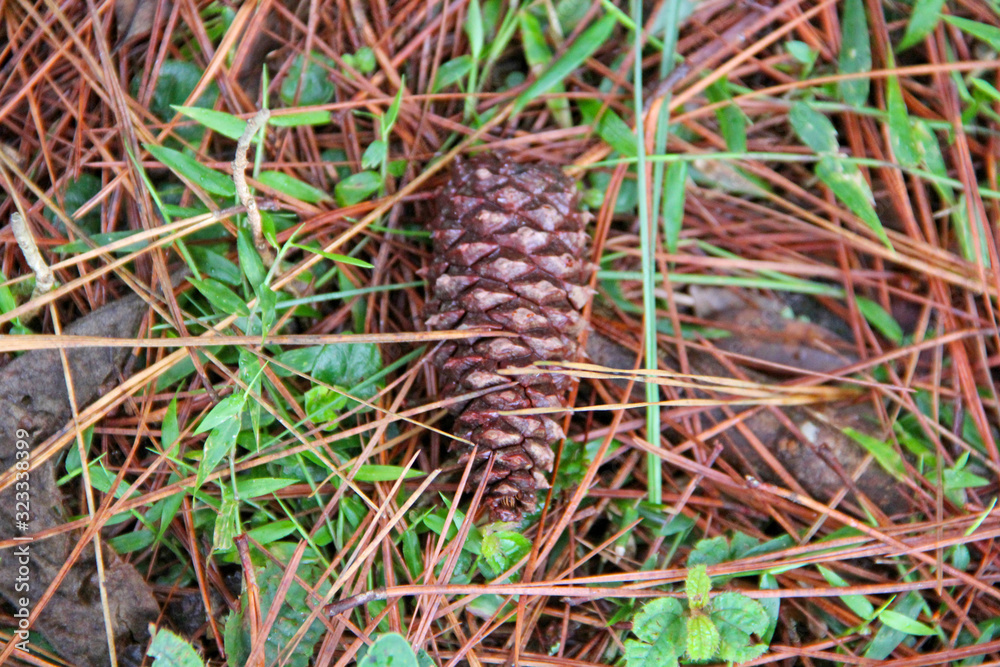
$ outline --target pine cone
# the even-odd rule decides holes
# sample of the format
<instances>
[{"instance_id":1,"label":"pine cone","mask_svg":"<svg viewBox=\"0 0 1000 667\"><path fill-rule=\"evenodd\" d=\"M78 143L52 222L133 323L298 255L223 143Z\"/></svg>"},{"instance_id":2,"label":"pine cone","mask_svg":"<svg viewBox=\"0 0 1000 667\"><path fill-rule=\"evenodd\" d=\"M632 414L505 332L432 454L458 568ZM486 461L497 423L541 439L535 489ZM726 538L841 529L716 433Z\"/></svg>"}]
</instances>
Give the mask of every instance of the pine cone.
<instances>
[{"instance_id":1,"label":"pine cone","mask_svg":"<svg viewBox=\"0 0 1000 667\"><path fill-rule=\"evenodd\" d=\"M513 521L535 508L536 489L548 487L545 472L551 472L554 459L552 445L564 437L557 413L530 415L502 415L498 412L530 408L565 407L572 379L562 374L503 376L495 371L511 367L527 367L537 361L574 361L578 352L577 336L584 324L580 313L590 299L589 282L594 268L587 257L588 237L584 229L588 215L578 211L576 184L554 167L521 165L492 153L458 163L449 182L438 195L438 214L432 223L434 258L427 273L431 294L427 304L428 326L436 330L480 328L511 332L518 336L471 339L444 344L434 358L440 377L442 399L497 386L497 390L452 408L457 415L453 433L479 446L472 479L488 485L483 498L494 521ZM495 457L489 479L484 479L490 456Z\"/></svg>"}]
</instances>

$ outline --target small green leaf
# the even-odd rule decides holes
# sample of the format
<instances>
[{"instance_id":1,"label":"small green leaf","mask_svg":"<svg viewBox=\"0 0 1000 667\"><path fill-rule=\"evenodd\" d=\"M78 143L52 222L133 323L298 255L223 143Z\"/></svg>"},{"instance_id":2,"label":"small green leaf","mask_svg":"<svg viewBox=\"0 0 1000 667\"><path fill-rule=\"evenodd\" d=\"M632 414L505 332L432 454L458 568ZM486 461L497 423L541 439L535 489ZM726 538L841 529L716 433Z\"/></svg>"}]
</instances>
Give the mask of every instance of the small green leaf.
<instances>
[{"instance_id":1,"label":"small green leaf","mask_svg":"<svg viewBox=\"0 0 1000 667\"><path fill-rule=\"evenodd\" d=\"M845 605L860 618L865 621L871 620L874 616L875 608L863 595L851 595L839 596ZM818 569L826 581L833 586L838 587L847 587L848 583L836 573L821 565L817 565Z\"/></svg>"},{"instance_id":2,"label":"small green leaf","mask_svg":"<svg viewBox=\"0 0 1000 667\"><path fill-rule=\"evenodd\" d=\"M483 22L481 9L479 0L470 0L468 4L467 14L464 26L464 30L469 40L470 50L473 60L479 61L482 51L484 43Z\"/></svg>"},{"instance_id":3,"label":"small green leaf","mask_svg":"<svg viewBox=\"0 0 1000 667\"><path fill-rule=\"evenodd\" d=\"M382 184L381 178L375 171L363 171L352 175L336 184L335 189L335 198L339 206L351 206L367 199L372 195L379 191Z\"/></svg>"},{"instance_id":4,"label":"small green leaf","mask_svg":"<svg viewBox=\"0 0 1000 667\"><path fill-rule=\"evenodd\" d=\"M233 539L238 531L238 515L239 503L228 493L224 493L220 510L216 518L213 534L213 542L212 551L228 551L234 547Z\"/></svg>"},{"instance_id":5,"label":"small green leaf","mask_svg":"<svg viewBox=\"0 0 1000 667\"><path fill-rule=\"evenodd\" d=\"M160 628L156 632L147 650L148 655L153 658L152 667L203 667L204 663L196 650L179 636L168 630Z\"/></svg>"},{"instance_id":6,"label":"small green leaf","mask_svg":"<svg viewBox=\"0 0 1000 667\"><path fill-rule=\"evenodd\" d=\"M897 51L902 51L909 48L922 40L934 29L941 18L941 10L944 4L944 0L916 0L913 7L906 29Z\"/></svg>"},{"instance_id":7,"label":"small green leaf","mask_svg":"<svg viewBox=\"0 0 1000 667\"><path fill-rule=\"evenodd\" d=\"M195 107L171 105L175 111L196 121L208 128L231 139L238 140L242 135L247 125L247 121L225 112Z\"/></svg>"},{"instance_id":8,"label":"small green leaf","mask_svg":"<svg viewBox=\"0 0 1000 667\"><path fill-rule=\"evenodd\" d=\"M558 60L524 91L518 97L515 102L514 113L518 113L529 103L563 81L609 39L617 23L617 17L612 14L606 14L580 35Z\"/></svg>"},{"instance_id":9,"label":"small green leaf","mask_svg":"<svg viewBox=\"0 0 1000 667\"><path fill-rule=\"evenodd\" d=\"M389 633L379 636L367 650L366 655L357 662L357 667L419 667L416 655L412 648L404 637L395 633Z\"/></svg>"},{"instance_id":10,"label":"small green leaf","mask_svg":"<svg viewBox=\"0 0 1000 667\"><path fill-rule=\"evenodd\" d=\"M313 51L306 59L301 53L296 57L280 87L280 95L284 103L289 106L297 103L303 106L315 106L327 103L332 99L335 91L326 68L334 66L331 60Z\"/></svg>"},{"instance_id":11,"label":"small green leaf","mask_svg":"<svg viewBox=\"0 0 1000 667\"><path fill-rule=\"evenodd\" d=\"M222 459L233 452L236 444L236 439L240 430L241 422L239 418L232 418L222 423L210 433L205 443L196 478L196 487L200 487L208 476Z\"/></svg>"},{"instance_id":12,"label":"small green leaf","mask_svg":"<svg viewBox=\"0 0 1000 667\"><path fill-rule=\"evenodd\" d=\"M879 614L879 620L889 627L909 635L924 636L929 636L939 634L936 630L916 620L895 611L886 609Z\"/></svg>"},{"instance_id":13,"label":"small green leaf","mask_svg":"<svg viewBox=\"0 0 1000 667\"><path fill-rule=\"evenodd\" d=\"M818 178L831 189L835 196L839 199L872 230L883 244L892 249L891 243L874 209L874 198L870 188L857 166L846 162L834 156L826 155L817 163L815 171Z\"/></svg>"},{"instance_id":14,"label":"small green leaf","mask_svg":"<svg viewBox=\"0 0 1000 667\"><path fill-rule=\"evenodd\" d=\"M739 153L746 152L747 146L747 117L737 105L730 103L716 110L715 114L718 121L723 138L729 151ZM718 79L706 89L706 95L711 103L727 101L731 101L732 97L729 91L728 82L724 79Z\"/></svg>"},{"instance_id":15,"label":"small green leaf","mask_svg":"<svg viewBox=\"0 0 1000 667\"><path fill-rule=\"evenodd\" d=\"M268 120L268 124L275 127L289 127L312 126L329 124L332 120L332 113L324 110L311 110L291 113L281 113L276 115L272 115Z\"/></svg>"},{"instance_id":16,"label":"small green leaf","mask_svg":"<svg viewBox=\"0 0 1000 667\"><path fill-rule=\"evenodd\" d=\"M762 635L767 629L769 620L766 612L758 602L737 592L725 592L713 597L710 617L718 630L721 638L718 658L735 662L743 662L763 654L767 650L766 646L752 644L751 634Z\"/></svg>"},{"instance_id":17,"label":"small green leaf","mask_svg":"<svg viewBox=\"0 0 1000 667\"><path fill-rule=\"evenodd\" d=\"M328 194L324 191L287 174L276 171L265 171L260 173L257 180L266 186L304 202L317 203L329 198Z\"/></svg>"},{"instance_id":18,"label":"small green leaf","mask_svg":"<svg viewBox=\"0 0 1000 667\"><path fill-rule=\"evenodd\" d=\"M194 259L198 270L205 273L209 277L229 285L239 285L241 281L241 275L237 266L231 261L225 257L203 246L193 245L187 248Z\"/></svg>"},{"instance_id":19,"label":"small green leaf","mask_svg":"<svg viewBox=\"0 0 1000 667\"><path fill-rule=\"evenodd\" d=\"M382 163L386 158L387 154L387 145L385 141L381 140L375 140L366 148L362 156L362 167L365 169L376 169L380 167Z\"/></svg>"},{"instance_id":20,"label":"small green leaf","mask_svg":"<svg viewBox=\"0 0 1000 667\"><path fill-rule=\"evenodd\" d=\"M885 442L851 428L844 428L843 432L859 444L874 457L881 467L898 479L902 479L905 473L905 465L899 453L889 444Z\"/></svg>"},{"instance_id":21,"label":"small green leaf","mask_svg":"<svg viewBox=\"0 0 1000 667\"><path fill-rule=\"evenodd\" d=\"M199 186L211 194L226 197L234 197L236 193L234 183L230 177L205 166L190 156L170 148L148 144L143 144L144 148L155 158L165 166L178 175L190 182Z\"/></svg>"},{"instance_id":22,"label":"small green leaf","mask_svg":"<svg viewBox=\"0 0 1000 667\"><path fill-rule=\"evenodd\" d=\"M189 276L188 280L208 299L217 312L228 314L237 314L245 317L251 315L245 301L219 282L210 278L200 279Z\"/></svg>"},{"instance_id":23,"label":"small green leaf","mask_svg":"<svg viewBox=\"0 0 1000 667\"><path fill-rule=\"evenodd\" d=\"M916 166L919 162L919 157L908 114L898 77L894 76L889 76L886 83L887 89L887 107L890 143L894 155L901 165L911 167ZM895 66L890 57L889 67Z\"/></svg>"},{"instance_id":24,"label":"small green leaf","mask_svg":"<svg viewBox=\"0 0 1000 667\"><path fill-rule=\"evenodd\" d=\"M353 478L355 481L366 482L396 481L401 478L409 479L419 477L424 473L416 470L408 470L399 466L372 464L363 464L359 469Z\"/></svg>"},{"instance_id":25,"label":"small green leaf","mask_svg":"<svg viewBox=\"0 0 1000 667\"><path fill-rule=\"evenodd\" d=\"M223 399L211 409L209 413L204 417L195 432L196 434L205 432L215 428L224 422L237 418L245 402L245 395L237 393L229 396Z\"/></svg>"},{"instance_id":26,"label":"small green leaf","mask_svg":"<svg viewBox=\"0 0 1000 667\"><path fill-rule=\"evenodd\" d=\"M243 228L238 230L237 241L238 256L241 268L248 282L255 293L259 290L264 283L267 273L247 229Z\"/></svg>"},{"instance_id":27,"label":"small green leaf","mask_svg":"<svg viewBox=\"0 0 1000 667\"><path fill-rule=\"evenodd\" d=\"M499 531L487 534L482 538L481 555L488 563L492 569L494 576L501 574L523 558L531 550L531 542L521 534L510 531Z\"/></svg>"},{"instance_id":28,"label":"small green leaf","mask_svg":"<svg viewBox=\"0 0 1000 667\"><path fill-rule=\"evenodd\" d=\"M374 71L377 65L377 59L372 49L368 47L362 47L353 54L354 60L354 68L363 74L369 74Z\"/></svg>"},{"instance_id":29,"label":"small green leaf","mask_svg":"<svg viewBox=\"0 0 1000 667\"><path fill-rule=\"evenodd\" d=\"M809 103L799 102L793 105L789 115L789 121L796 133L803 142L819 154L836 154L839 149L836 130L830 120L823 114L813 108Z\"/></svg>"},{"instance_id":30,"label":"small green leaf","mask_svg":"<svg viewBox=\"0 0 1000 667\"><path fill-rule=\"evenodd\" d=\"M241 499L251 499L271 494L298 482L300 480L289 478L270 477L266 478L237 479L237 493Z\"/></svg>"},{"instance_id":31,"label":"small green leaf","mask_svg":"<svg viewBox=\"0 0 1000 667\"><path fill-rule=\"evenodd\" d=\"M687 641L686 654L692 661L708 661L716 656L721 642L719 631L709 617L699 613L695 613L687 619Z\"/></svg>"},{"instance_id":32,"label":"small green leaf","mask_svg":"<svg viewBox=\"0 0 1000 667\"><path fill-rule=\"evenodd\" d=\"M659 637L665 634L676 640L674 644L678 646L686 631L684 621L683 608L680 602L674 598L656 598L643 606L633 619L632 632L642 640L652 644Z\"/></svg>"},{"instance_id":33,"label":"small green leaf","mask_svg":"<svg viewBox=\"0 0 1000 667\"><path fill-rule=\"evenodd\" d=\"M373 269L374 265L366 261L348 256L335 253L329 253L311 245L303 245L292 243L290 244L294 247L302 249L318 255L335 262L359 267L369 269Z\"/></svg>"},{"instance_id":34,"label":"small green leaf","mask_svg":"<svg viewBox=\"0 0 1000 667\"><path fill-rule=\"evenodd\" d=\"M719 537L704 539L698 541L688 557L687 564L689 568L699 565L714 565L727 561L730 557L731 552L726 537L720 536Z\"/></svg>"},{"instance_id":35,"label":"small green leaf","mask_svg":"<svg viewBox=\"0 0 1000 667\"><path fill-rule=\"evenodd\" d=\"M606 143L626 157L635 157L637 153L636 137L634 131L611 108L606 108L601 112L602 103L595 99L582 99L577 102L585 124L594 126L597 133Z\"/></svg>"},{"instance_id":36,"label":"small green leaf","mask_svg":"<svg viewBox=\"0 0 1000 667\"><path fill-rule=\"evenodd\" d=\"M172 445L178 441L180 433L177 415L177 400L176 395L171 401L165 413L161 426L161 446L165 451L170 449Z\"/></svg>"},{"instance_id":37,"label":"small green leaf","mask_svg":"<svg viewBox=\"0 0 1000 667\"><path fill-rule=\"evenodd\" d=\"M868 74L871 70L872 62L869 30L863 0L845 0L841 25L842 44L839 59L839 69L841 74ZM839 82L840 97L851 106L860 107L866 103L870 87L870 79L866 76Z\"/></svg>"},{"instance_id":38,"label":"small green leaf","mask_svg":"<svg viewBox=\"0 0 1000 667\"><path fill-rule=\"evenodd\" d=\"M996 51L1000 51L1000 28L994 26L951 15L942 16L946 22L973 36L987 43Z\"/></svg>"},{"instance_id":39,"label":"small green leaf","mask_svg":"<svg viewBox=\"0 0 1000 667\"><path fill-rule=\"evenodd\" d=\"M711 580L707 573L707 569L704 564L701 564L691 567L685 581L685 594L692 609L701 609L708 605L709 601L709 594L711 590Z\"/></svg>"},{"instance_id":40,"label":"small green leaf","mask_svg":"<svg viewBox=\"0 0 1000 667\"><path fill-rule=\"evenodd\" d=\"M396 122L401 107L403 91L405 88L405 75L400 86L392 102L381 120L382 138L387 139Z\"/></svg>"},{"instance_id":41,"label":"small green leaf","mask_svg":"<svg viewBox=\"0 0 1000 667\"><path fill-rule=\"evenodd\" d=\"M856 297L856 301L859 311L874 328L887 338L898 345L903 343L904 335L902 328L885 309L875 302L863 297Z\"/></svg>"},{"instance_id":42,"label":"small green leaf","mask_svg":"<svg viewBox=\"0 0 1000 667\"><path fill-rule=\"evenodd\" d=\"M438 92L464 79L469 73L473 65L473 61L470 55L464 55L448 61L442 64L438 69L431 90L432 94Z\"/></svg>"},{"instance_id":43,"label":"small green leaf","mask_svg":"<svg viewBox=\"0 0 1000 667\"><path fill-rule=\"evenodd\" d=\"M682 229L684 216L684 206L687 190L686 186L688 169L688 162L678 161L669 165L665 178L662 214L664 229L664 242L669 253L676 254L678 250L680 234Z\"/></svg>"}]
</instances>

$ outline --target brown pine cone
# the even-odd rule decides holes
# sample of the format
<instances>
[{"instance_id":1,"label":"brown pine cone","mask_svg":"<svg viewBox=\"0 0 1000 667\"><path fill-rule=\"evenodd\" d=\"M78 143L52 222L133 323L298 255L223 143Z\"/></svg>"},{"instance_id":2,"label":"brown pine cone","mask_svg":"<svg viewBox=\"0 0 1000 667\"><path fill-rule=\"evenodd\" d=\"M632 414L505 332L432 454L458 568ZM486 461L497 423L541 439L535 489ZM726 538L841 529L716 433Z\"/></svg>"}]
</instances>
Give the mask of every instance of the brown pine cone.
<instances>
[{"instance_id":1,"label":"brown pine cone","mask_svg":"<svg viewBox=\"0 0 1000 667\"><path fill-rule=\"evenodd\" d=\"M500 411L550 407L565 408L571 381L565 374L502 376L497 369L529 366L537 361L564 361L578 358L578 335L584 324L580 313L590 299L589 283L593 269L586 252L590 241L584 230L588 215L579 211L575 183L555 167L521 165L491 153L457 163L449 183L438 194L438 214L432 223L434 258L427 273L431 294L427 304L428 326L435 330L481 328L517 333L517 337L494 337L445 343L434 359L440 375L442 399L501 385L496 391L451 408L457 415L454 434L479 446L472 479L488 485L483 499L494 521L513 521L535 508L536 489L548 487L545 472L551 472L554 459L552 445L564 436L557 413L538 415L500 415ZM495 459L488 479L483 480L491 454Z\"/></svg>"}]
</instances>

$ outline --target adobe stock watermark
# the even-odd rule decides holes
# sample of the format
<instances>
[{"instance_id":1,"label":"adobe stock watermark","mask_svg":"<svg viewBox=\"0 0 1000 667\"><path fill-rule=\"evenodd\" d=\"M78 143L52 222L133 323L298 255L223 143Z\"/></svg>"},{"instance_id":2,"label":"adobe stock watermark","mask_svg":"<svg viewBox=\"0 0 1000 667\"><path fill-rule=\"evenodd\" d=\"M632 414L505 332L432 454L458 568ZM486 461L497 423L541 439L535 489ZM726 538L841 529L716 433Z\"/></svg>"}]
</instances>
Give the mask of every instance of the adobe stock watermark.
<instances>
[{"instance_id":1,"label":"adobe stock watermark","mask_svg":"<svg viewBox=\"0 0 1000 667\"><path fill-rule=\"evenodd\" d=\"M32 538L29 534L31 514L29 461L30 453L29 433L23 429L17 429L16 454L14 490L15 496L15 526L22 534L14 537L14 541L21 542L13 551L10 557L16 565L14 585L14 591L19 595L15 601L14 617L18 619L18 628L15 632L17 648L25 652L29 651L29 628L31 595L30 546Z\"/></svg>"}]
</instances>

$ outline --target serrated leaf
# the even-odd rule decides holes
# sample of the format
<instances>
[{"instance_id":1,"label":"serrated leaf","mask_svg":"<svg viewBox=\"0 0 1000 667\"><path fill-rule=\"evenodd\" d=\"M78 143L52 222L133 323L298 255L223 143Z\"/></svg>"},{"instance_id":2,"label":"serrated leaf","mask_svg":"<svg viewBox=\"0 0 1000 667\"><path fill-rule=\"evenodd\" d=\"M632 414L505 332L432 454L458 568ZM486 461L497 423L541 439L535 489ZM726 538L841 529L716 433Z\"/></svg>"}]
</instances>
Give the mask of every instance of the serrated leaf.
<instances>
[{"instance_id":1,"label":"serrated leaf","mask_svg":"<svg viewBox=\"0 0 1000 667\"><path fill-rule=\"evenodd\" d=\"M944 0L916 0L913 7L906 29L897 51L901 51L907 49L921 41L934 29L941 18L941 10L944 4Z\"/></svg>"},{"instance_id":2,"label":"serrated leaf","mask_svg":"<svg viewBox=\"0 0 1000 667\"><path fill-rule=\"evenodd\" d=\"M271 116L268 121L268 125L276 127L289 127L312 126L329 124L332 120L332 113L324 110L313 110L290 113L283 113Z\"/></svg>"},{"instance_id":3,"label":"serrated leaf","mask_svg":"<svg viewBox=\"0 0 1000 667\"><path fill-rule=\"evenodd\" d=\"M269 187L304 202L316 203L329 199L329 195L324 191L287 174L277 171L265 171L260 173L257 180Z\"/></svg>"},{"instance_id":4,"label":"serrated leaf","mask_svg":"<svg viewBox=\"0 0 1000 667\"><path fill-rule=\"evenodd\" d=\"M721 640L719 632L710 618L697 612L687 619L687 638L686 653L687 657L694 661L708 661L716 656L720 646Z\"/></svg>"},{"instance_id":5,"label":"serrated leaf","mask_svg":"<svg viewBox=\"0 0 1000 667\"><path fill-rule=\"evenodd\" d=\"M678 646L686 631L683 619L683 608L680 602L673 598L657 598L644 605L634 617L632 632L641 639L651 644L662 635L666 635L674 639L674 644Z\"/></svg>"},{"instance_id":6,"label":"serrated leaf","mask_svg":"<svg viewBox=\"0 0 1000 667\"><path fill-rule=\"evenodd\" d=\"M155 158L166 167L189 182L198 185L208 193L224 197L234 197L236 193L234 183L230 177L207 167L203 165L193 158L176 150L150 144L143 144L144 148Z\"/></svg>"},{"instance_id":7,"label":"serrated leaf","mask_svg":"<svg viewBox=\"0 0 1000 667\"><path fill-rule=\"evenodd\" d=\"M379 191L382 184L381 178L375 171L366 170L352 175L336 184L335 189L335 198L338 205L343 207L353 205L365 200Z\"/></svg>"},{"instance_id":8,"label":"serrated leaf","mask_svg":"<svg viewBox=\"0 0 1000 667\"><path fill-rule=\"evenodd\" d=\"M219 282L210 278L200 279L189 277L188 281L195 286L197 290L207 298L217 312L225 314L237 314L245 317L251 314L245 301Z\"/></svg>"},{"instance_id":9,"label":"serrated leaf","mask_svg":"<svg viewBox=\"0 0 1000 667\"><path fill-rule=\"evenodd\" d=\"M909 635L922 636L929 636L938 634L936 630L914 619L892 610L884 610L879 616L879 620L889 627Z\"/></svg>"},{"instance_id":10,"label":"serrated leaf","mask_svg":"<svg viewBox=\"0 0 1000 667\"><path fill-rule=\"evenodd\" d=\"M897 479L902 479L905 473L905 466L901 456L890 444L866 434L851 428L844 428L843 432L860 445L873 456L880 466Z\"/></svg>"},{"instance_id":11,"label":"serrated leaf","mask_svg":"<svg viewBox=\"0 0 1000 667\"><path fill-rule=\"evenodd\" d=\"M856 297L856 301L859 311L874 328L880 332L887 338L898 345L903 343L904 335L902 328L885 309L881 307L878 303L863 297Z\"/></svg>"},{"instance_id":12,"label":"serrated leaf","mask_svg":"<svg viewBox=\"0 0 1000 667\"><path fill-rule=\"evenodd\" d=\"M442 64L438 69L431 90L432 94L438 92L464 79L469 73L473 66L473 61L470 55L464 55L448 61Z\"/></svg>"},{"instance_id":13,"label":"serrated leaf","mask_svg":"<svg viewBox=\"0 0 1000 667\"><path fill-rule=\"evenodd\" d=\"M685 581L685 594L692 609L700 609L706 606L709 602L709 594L711 590L711 580L707 573L707 569L704 564L701 564L691 567Z\"/></svg>"},{"instance_id":14,"label":"serrated leaf","mask_svg":"<svg viewBox=\"0 0 1000 667\"><path fill-rule=\"evenodd\" d=\"M515 100L514 114L518 113L529 103L567 78L588 58L609 39L617 23L617 17L612 14L606 14L580 35L576 39L566 50L562 56L557 60L533 83Z\"/></svg>"},{"instance_id":15,"label":"serrated leaf","mask_svg":"<svg viewBox=\"0 0 1000 667\"><path fill-rule=\"evenodd\" d=\"M871 71L872 61L869 30L863 0L845 0L841 24L842 41L839 59L839 69L841 74L866 74ZM848 104L858 107L863 106L867 100L870 87L870 79L866 76L839 82L838 86L841 97Z\"/></svg>"},{"instance_id":16,"label":"serrated leaf","mask_svg":"<svg viewBox=\"0 0 1000 667\"><path fill-rule=\"evenodd\" d=\"M225 112L197 107L170 105L175 111L192 119L206 127L218 133L235 140L240 139L247 125L247 121Z\"/></svg>"},{"instance_id":17,"label":"serrated leaf","mask_svg":"<svg viewBox=\"0 0 1000 667\"><path fill-rule=\"evenodd\" d=\"M724 562L729 559L731 553L729 545L725 537L720 536L718 537L699 540L689 555L687 561L688 567L692 567L696 565L714 565Z\"/></svg>"},{"instance_id":18,"label":"serrated leaf","mask_svg":"<svg viewBox=\"0 0 1000 667\"><path fill-rule=\"evenodd\" d=\"M203 667L204 663L195 649L187 642L169 630L158 628L147 650L148 656L153 658L152 667Z\"/></svg>"},{"instance_id":19,"label":"serrated leaf","mask_svg":"<svg viewBox=\"0 0 1000 667\"><path fill-rule=\"evenodd\" d=\"M799 102L793 105L789 113L789 121L796 133L803 142L819 154L836 154L839 149L836 130L830 120L823 114L813 108L809 103Z\"/></svg>"},{"instance_id":20,"label":"serrated leaf","mask_svg":"<svg viewBox=\"0 0 1000 667\"><path fill-rule=\"evenodd\" d=\"M718 630L721 638L719 657L725 660L742 662L762 654L768 647L761 645L754 645L751 641L751 634L762 635L766 632L769 623L769 619L765 610L757 601L736 592L726 592L715 596L712 600L710 617Z\"/></svg>"},{"instance_id":21,"label":"serrated leaf","mask_svg":"<svg viewBox=\"0 0 1000 667\"><path fill-rule=\"evenodd\" d=\"M837 198L841 201L870 228L885 246L892 250L891 243L874 209L874 198L870 188L857 166L846 162L833 156L828 155L821 158L815 169L817 177L828 186Z\"/></svg>"},{"instance_id":22,"label":"serrated leaf","mask_svg":"<svg viewBox=\"0 0 1000 667\"><path fill-rule=\"evenodd\" d=\"M630 639L624 642L625 650L625 659L627 667L677 667L679 663L675 647L666 641L660 641L653 645Z\"/></svg>"},{"instance_id":23,"label":"serrated leaf","mask_svg":"<svg viewBox=\"0 0 1000 667\"><path fill-rule=\"evenodd\" d=\"M388 633L380 636L375 641L368 649L364 657L358 661L357 667L419 667L416 655L412 648L403 636L395 633Z\"/></svg>"}]
</instances>

